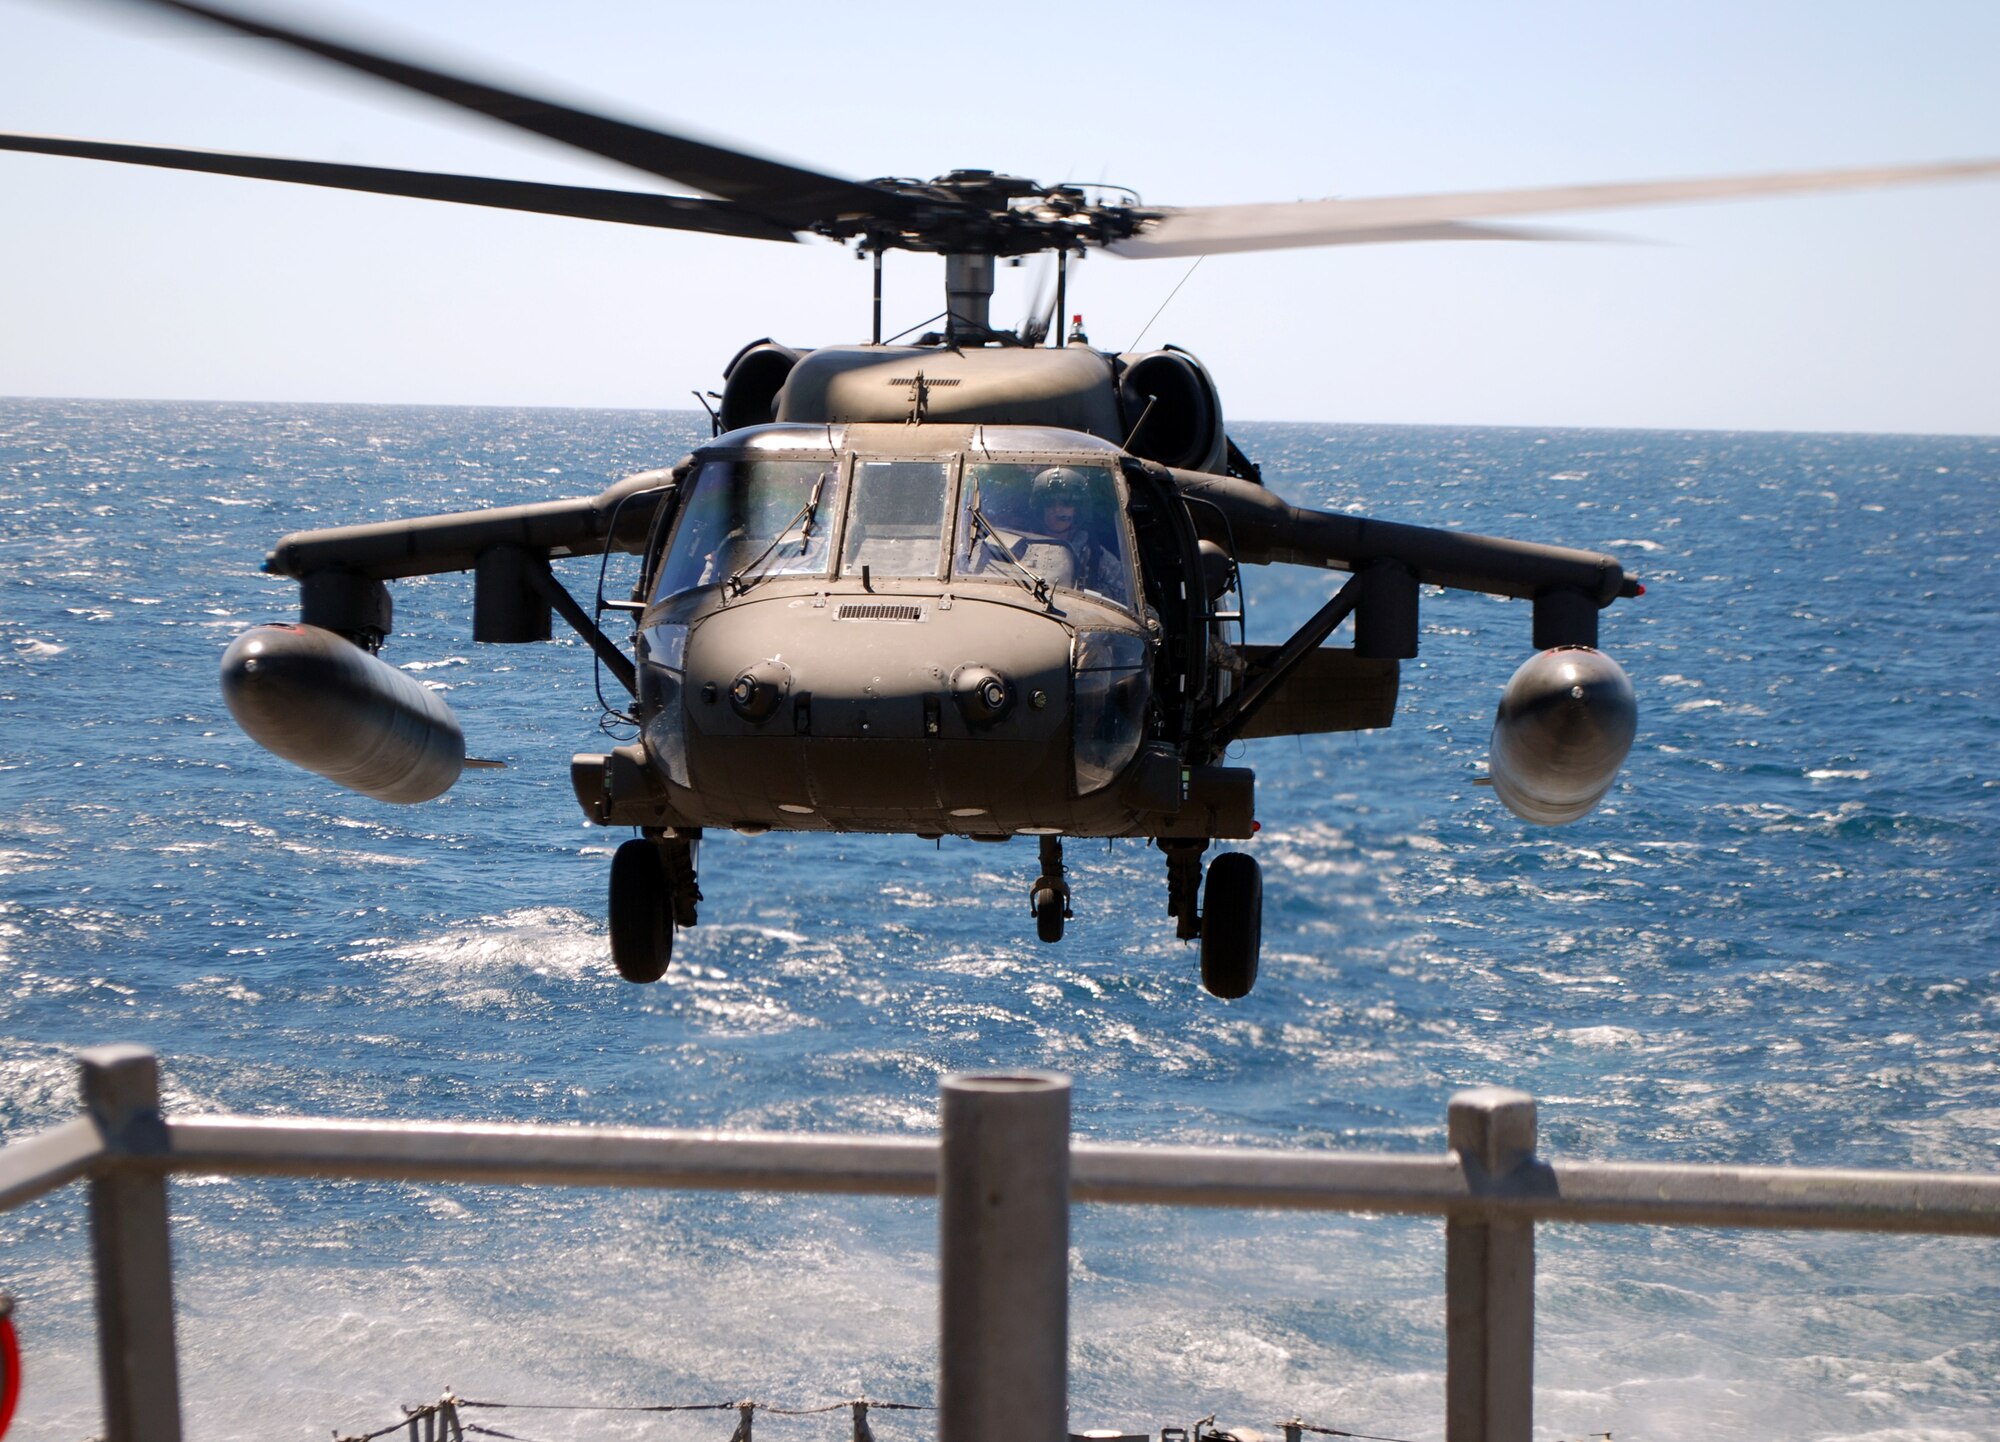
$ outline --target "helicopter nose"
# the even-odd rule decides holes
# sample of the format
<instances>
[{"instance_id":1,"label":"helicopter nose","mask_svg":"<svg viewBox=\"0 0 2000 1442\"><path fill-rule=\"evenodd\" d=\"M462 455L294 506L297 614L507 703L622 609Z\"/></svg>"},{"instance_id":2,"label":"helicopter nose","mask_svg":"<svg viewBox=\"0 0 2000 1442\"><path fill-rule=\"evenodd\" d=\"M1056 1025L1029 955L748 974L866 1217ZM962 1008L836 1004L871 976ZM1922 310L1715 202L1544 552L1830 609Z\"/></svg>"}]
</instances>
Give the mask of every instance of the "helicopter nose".
<instances>
[{"instance_id":1,"label":"helicopter nose","mask_svg":"<svg viewBox=\"0 0 2000 1442\"><path fill-rule=\"evenodd\" d=\"M873 601L811 606L774 595L709 615L688 637L675 720L685 717L688 771L717 823L900 830L969 829L991 832L1047 823L1070 805L1070 632L1058 621L974 598L921 596L903 604L918 616L880 619Z\"/></svg>"}]
</instances>

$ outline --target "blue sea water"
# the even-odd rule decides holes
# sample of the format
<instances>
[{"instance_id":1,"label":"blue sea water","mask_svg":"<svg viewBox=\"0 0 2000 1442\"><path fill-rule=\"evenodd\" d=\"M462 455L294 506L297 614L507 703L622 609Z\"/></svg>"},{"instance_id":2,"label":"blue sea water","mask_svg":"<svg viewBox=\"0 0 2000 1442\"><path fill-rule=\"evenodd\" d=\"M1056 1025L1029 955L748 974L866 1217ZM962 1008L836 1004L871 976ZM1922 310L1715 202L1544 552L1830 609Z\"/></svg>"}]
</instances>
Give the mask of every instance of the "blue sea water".
<instances>
[{"instance_id":1,"label":"blue sea water","mask_svg":"<svg viewBox=\"0 0 2000 1442\"><path fill-rule=\"evenodd\" d=\"M599 917L612 834L585 826L568 789L568 755L603 745L584 647L474 647L467 577L402 583L389 659L448 691L474 753L509 762L419 809L361 800L263 754L230 725L214 680L228 638L295 605L257 565L289 529L578 494L681 455L706 429L677 413L0 401L0 1136L19 1137L70 1115L76 1047L132 1039L161 1051L173 1110L909 1132L928 1130L946 1071L1042 1065L1072 1074L1079 1131L1106 1139L1436 1151L1451 1091L1487 1081L1536 1093L1546 1153L1572 1157L1980 1170L2000 1168L2000 565L1993 531L2000 439L1247 424L1238 436L1282 493L1307 504L1616 551L1650 591L1606 613L1603 639L1640 691L1641 734L1620 783L1593 817L1556 831L1525 826L1477 786L1494 701L1530 643L1523 604L1434 594L1389 732L1253 742L1266 879L1264 976L1245 1002L1207 998L1166 916L1159 856L1134 843L1070 848L1078 917L1060 948L1037 945L1024 901L1034 850L876 838L712 837L703 852L704 917L656 988L612 976ZM175 1183L184 1386L192 1436L242 1438L372 1429L449 1384L468 1397L617 1402L931 1400L935 1295L929 1206L876 1201L198 1180ZM1990 1241L1549 1227L1539 1274L1537 1426L1542 1437L1966 1440L2000 1437L2000 1253ZM1410 1440L1441 1436L1442 1238L1435 1222L1092 1208L1078 1213L1073 1258L1073 1421L1142 1430L1209 1414L1250 1427L1284 1417ZM0 1287L16 1294L30 1373L19 1436L78 1439L98 1430L86 1239L75 1189L0 1218ZM725 1438L727 1421L545 1413L480 1419L534 1437ZM1278 641L1330 593L1325 572L1253 572L1250 638ZM839 1424L762 1418L759 1431L807 1442ZM928 1435L922 1414L877 1418L884 1442Z\"/></svg>"}]
</instances>

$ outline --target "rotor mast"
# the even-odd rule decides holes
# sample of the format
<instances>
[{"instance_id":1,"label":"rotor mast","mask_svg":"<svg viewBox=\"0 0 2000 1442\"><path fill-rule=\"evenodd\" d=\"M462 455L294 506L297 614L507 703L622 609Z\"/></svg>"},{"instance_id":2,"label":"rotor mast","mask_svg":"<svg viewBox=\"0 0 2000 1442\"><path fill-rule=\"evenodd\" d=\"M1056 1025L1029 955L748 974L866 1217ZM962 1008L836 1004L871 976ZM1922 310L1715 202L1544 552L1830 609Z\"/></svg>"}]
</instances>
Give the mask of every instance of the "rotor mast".
<instances>
[{"instance_id":1,"label":"rotor mast","mask_svg":"<svg viewBox=\"0 0 2000 1442\"><path fill-rule=\"evenodd\" d=\"M995 258L991 253L955 252L946 255L947 322L945 335L947 344L983 344L991 337L990 306L995 284Z\"/></svg>"}]
</instances>

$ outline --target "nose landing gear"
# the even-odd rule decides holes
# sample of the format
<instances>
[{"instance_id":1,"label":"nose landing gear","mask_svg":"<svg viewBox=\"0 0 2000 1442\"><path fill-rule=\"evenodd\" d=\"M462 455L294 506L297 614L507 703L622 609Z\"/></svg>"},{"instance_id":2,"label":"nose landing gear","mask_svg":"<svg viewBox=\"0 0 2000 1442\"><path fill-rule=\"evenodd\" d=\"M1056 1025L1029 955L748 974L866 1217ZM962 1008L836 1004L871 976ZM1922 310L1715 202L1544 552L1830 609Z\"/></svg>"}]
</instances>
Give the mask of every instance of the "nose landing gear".
<instances>
[{"instance_id":1,"label":"nose landing gear","mask_svg":"<svg viewBox=\"0 0 2000 1442\"><path fill-rule=\"evenodd\" d=\"M1066 881L1060 836L1042 836L1040 840L1040 874L1031 886L1030 903L1036 922L1038 938L1046 944L1062 940L1066 920L1074 915L1069 906L1070 889Z\"/></svg>"},{"instance_id":2,"label":"nose landing gear","mask_svg":"<svg viewBox=\"0 0 2000 1442\"><path fill-rule=\"evenodd\" d=\"M695 874L695 847L699 834L650 834L624 842L614 854L609 881L609 933L613 962L623 979L637 983L655 982L665 975L671 960L675 929L695 924L700 893Z\"/></svg>"},{"instance_id":3,"label":"nose landing gear","mask_svg":"<svg viewBox=\"0 0 2000 1442\"><path fill-rule=\"evenodd\" d=\"M1261 870L1255 858L1240 852L1223 853L1209 866L1205 889L1202 883L1202 857L1207 842L1162 840L1158 843L1167 856L1169 914L1177 921L1177 934L1182 940L1200 939L1200 974L1205 989L1219 998L1233 1000L1247 995L1255 984L1261 945Z\"/></svg>"}]
</instances>

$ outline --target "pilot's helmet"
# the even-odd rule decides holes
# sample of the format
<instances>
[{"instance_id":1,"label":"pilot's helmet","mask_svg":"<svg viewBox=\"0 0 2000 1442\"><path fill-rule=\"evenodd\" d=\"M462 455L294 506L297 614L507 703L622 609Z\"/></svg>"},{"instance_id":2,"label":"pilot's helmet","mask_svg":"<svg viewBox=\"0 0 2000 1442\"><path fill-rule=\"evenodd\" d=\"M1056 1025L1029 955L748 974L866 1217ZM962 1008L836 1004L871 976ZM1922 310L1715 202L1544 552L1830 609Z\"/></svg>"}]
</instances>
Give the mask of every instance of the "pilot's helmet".
<instances>
[{"instance_id":1,"label":"pilot's helmet","mask_svg":"<svg viewBox=\"0 0 2000 1442\"><path fill-rule=\"evenodd\" d=\"M1078 469L1059 465L1050 467L1040 472L1032 483L1031 492L1034 503L1039 509L1059 502L1081 507L1088 497L1089 489L1087 479Z\"/></svg>"}]
</instances>

